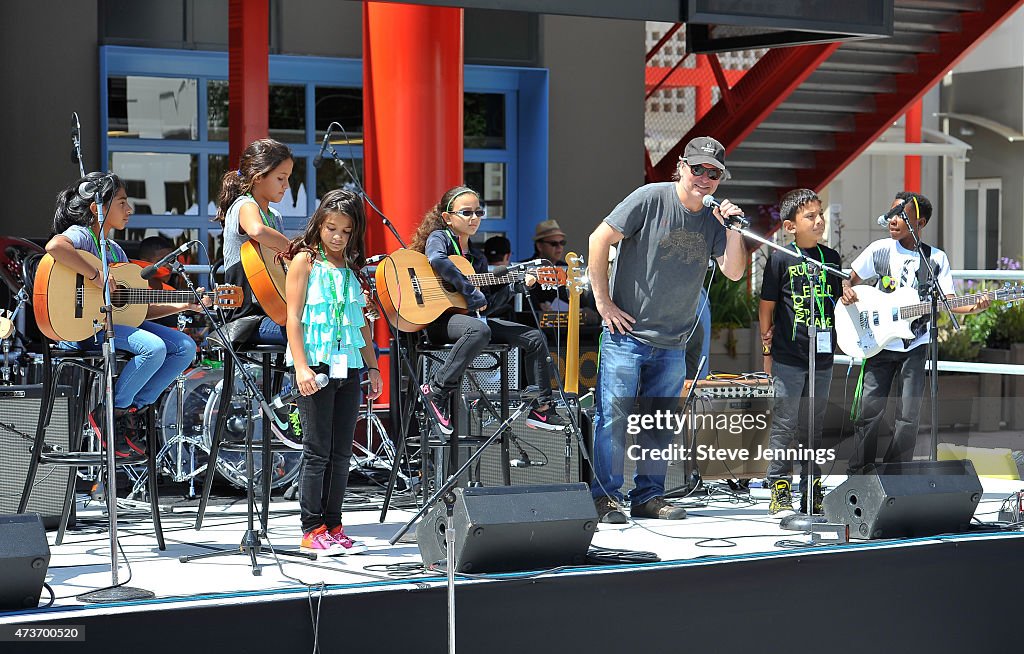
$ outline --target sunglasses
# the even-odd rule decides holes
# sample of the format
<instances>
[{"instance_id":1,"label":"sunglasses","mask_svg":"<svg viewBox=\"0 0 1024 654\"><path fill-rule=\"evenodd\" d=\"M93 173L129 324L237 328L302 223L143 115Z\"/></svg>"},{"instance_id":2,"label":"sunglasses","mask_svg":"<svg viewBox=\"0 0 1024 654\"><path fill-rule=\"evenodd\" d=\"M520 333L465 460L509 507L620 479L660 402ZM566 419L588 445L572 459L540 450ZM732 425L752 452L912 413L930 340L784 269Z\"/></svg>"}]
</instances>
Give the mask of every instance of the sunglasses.
<instances>
[{"instance_id":1,"label":"sunglasses","mask_svg":"<svg viewBox=\"0 0 1024 654\"><path fill-rule=\"evenodd\" d=\"M723 177L724 171L712 166L706 166L702 164L695 165L689 165L690 171L696 178L706 174L709 180L716 181Z\"/></svg>"},{"instance_id":2,"label":"sunglasses","mask_svg":"<svg viewBox=\"0 0 1024 654\"><path fill-rule=\"evenodd\" d=\"M563 247L567 244L565 240L553 241L545 240L541 241L552 247Z\"/></svg>"},{"instance_id":3,"label":"sunglasses","mask_svg":"<svg viewBox=\"0 0 1024 654\"><path fill-rule=\"evenodd\" d=\"M483 218L485 216L486 212L484 208L472 209L467 208L456 211L452 211L448 213L450 213L459 215L465 219L469 219L475 216L479 218Z\"/></svg>"}]
</instances>

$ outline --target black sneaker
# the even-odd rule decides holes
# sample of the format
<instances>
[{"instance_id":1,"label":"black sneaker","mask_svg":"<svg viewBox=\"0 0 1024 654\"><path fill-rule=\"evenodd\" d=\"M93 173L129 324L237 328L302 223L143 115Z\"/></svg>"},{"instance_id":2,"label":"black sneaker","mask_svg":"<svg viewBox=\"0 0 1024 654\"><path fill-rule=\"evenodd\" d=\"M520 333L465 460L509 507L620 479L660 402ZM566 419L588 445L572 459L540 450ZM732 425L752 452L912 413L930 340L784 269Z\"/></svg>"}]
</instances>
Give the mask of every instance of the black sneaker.
<instances>
[{"instance_id":1,"label":"black sneaker","mask_svg":"<svg viewBox=\"0 0 1024 654\"><path fill-rule=\"evenodd\" d=\"M792 499L791 483L785 479L778 479L771 484L771 498L768 510L768 515L772 517L783 518L795 515Z\"/></svg>"},{"instance_id":2,"label":"black sneaker","mask_svg":"<svg viewBox=\"0 0 1024 654\"><path fill-rule=\"evenodd\" d=\"M614 500L606 496L602 496L595 500L595 505L599 518L599 522L609 524L626 524L628 521L625 515Z\"/></svg>"},{"instance_id":3,"label":"black sneaker","mask_svg":"<svg viewBox=\"0 0 1024 654\"><path fill-rule=\"evenodd\" d=\"M552 402L548 402L546 408L542 411L535 408L531 409L525 422L526 426L535 429L540 429L552 431L562 431L565 427L565 423L561 417L557 412Z\"/></svg>"},{"instance_id":4,"label":"black sneaker","mask_svg":"<svg viewBox=\"0 0 1024 654\"><path fill-rule=\"evenodd\" d=\"M454 432L449 413L449 405L450 403L448 394L435 390L428 384L421 385L422 396L427 412L431 414L431 420L437 427L440 432L445 435L450 435Z\"/></svg>"},{"instance_id":5,"label":"black sneaker","mask_svg":"<svg viewBox=\"0 0 1024 654\"><path fill-rule=\"evenodd\" d=\"M824 494L820 477L815 477L813 487L813 511L814 515L823 515L823 504ZM807 513L807 493L804 491L801 501L800 513Z\"/></svg>"},{"instance_id":6,"label":"black sneaker","mask_svg":"<svg viewBox=\"0 0 1024 654\"><path fill-rule=\"evenodd\" d=\"M103 431L99 426L103 421L103 415L105 412L102 406L97 406L87 416L89 426L96 435L102 448L106 449L107 445L107 439ZM115 430L114 449L115 457L120 458L128 458L133 455L133 451L128 445L123 435L120 430Z\"/></svg>"},{"instance_id":7,"label":"black sneaker","mask_svg":"<svg viewBox=\"0 0 1024 654\"><path fill-rule=\"evenodd\" d=\"M661 496L653 498L642 504L632 504L630 511L631 516L635 518L650 518L670 520L679 520L687 518L685 509L670 504Z\"/></svg>"}]
</instances>

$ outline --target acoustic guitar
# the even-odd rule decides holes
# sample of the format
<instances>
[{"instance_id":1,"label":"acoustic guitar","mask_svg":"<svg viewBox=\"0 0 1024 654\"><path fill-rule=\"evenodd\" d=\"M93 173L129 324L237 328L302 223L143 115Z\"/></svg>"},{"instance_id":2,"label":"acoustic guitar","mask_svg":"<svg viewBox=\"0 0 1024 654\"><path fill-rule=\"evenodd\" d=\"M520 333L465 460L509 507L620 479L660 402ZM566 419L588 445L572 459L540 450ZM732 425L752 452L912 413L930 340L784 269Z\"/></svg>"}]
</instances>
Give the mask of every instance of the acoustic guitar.
<instances>
[{"instance_id":1,"label":"acoustic guitar","mask_svg":"<svg viewBox=\"0 0 1024 654\"><path fill-rule=\"evenodd\" d=\"M48 253L40 260L33 285L33 307L38 327L48 337L55 340L80 341L91 337L103 328L102 308L104 301L104 292L80 274L53 259ZM141 276L142 267L131 263L114 263L109 266L110 274L116 281L118 289L112 292L113 324L137 327L146 319L149 304L193 302L195 296L189 291L152 290ZM213 299L215 305L227 308L240 307L243 290L237 286L220 286L204 295ZM101 268L100 260L89 252L79 251L79 255L97 268Z\"/></svg>"},{"instance_id":2,"label":"acoustic guitar","mask_svg":"<svg viewBox=\"0 0 1024 654\"><path fill-rule=\"evenodd\" d=\"M389 321L403 332L415 332L421 330L445 312L451 310L465 312L467 307L466 299L435 272L424 254L409 249L399 249L379 263L375 275L379 300ZM501 275L490 273L476 273L471 263L463 257L455 255L448 257L475 287L481 287L519 282L528 274L534 275L543 287L554 287L564 284L566 279L565 271L555 267L539 267L528 270L514 270Z\"/></svg>"},{"instance_id":3,"label":"acoustic guitar","mask_svg":"<svg viewBox=\"0 0 1024 654\"><path fill-rule=\"evenodd\" d=\"M240 251L243 269L256 300L266 315L279 325L285 325L287 320L286 295L286 281L287 269L282 261L277 260L277 253L269 248L263 248L251 238L241 246Z\"/></svg>"}]
</instances>

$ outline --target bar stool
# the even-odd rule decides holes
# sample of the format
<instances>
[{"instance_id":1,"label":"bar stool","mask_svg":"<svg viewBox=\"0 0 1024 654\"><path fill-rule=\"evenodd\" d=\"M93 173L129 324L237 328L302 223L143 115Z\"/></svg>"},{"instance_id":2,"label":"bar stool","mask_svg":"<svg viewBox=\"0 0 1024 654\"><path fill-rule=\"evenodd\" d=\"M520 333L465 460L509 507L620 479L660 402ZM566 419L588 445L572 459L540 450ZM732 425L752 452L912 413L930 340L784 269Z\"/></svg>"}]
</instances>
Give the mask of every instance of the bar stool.
<instances>
[{"instance_id":1,"label":"bar stool","mask_svg":"<svg viewBox=\"0 0 1024 654\"><path fill-rule=\"evenodd\" d=\"M74 494L77 468L96 467L106 471L107 458L102 448L97 451L82 451L84 427L96 376L103 374L103 352L98 350L72 350L60 348L43 335L37 345L43 357L42 376L42 396L26 481L17 513L25 513L40 464L70 467L66 494L55 544L61 545L74 505ZM67 366L73 370L72 388L76 401L69 406L69 448L67 452L54 451L45 444L46 431L58 392L58 383L61 373ZM117 466L147 464L149 471L149 489L152 519L159 549L166 550L160 518L155 454L151 447L147 455L129 456L116 461ZM35 270L42 255L34 255L23 262L22 275L26 290L31 298ZM147 436L154 434L153 408L149 407L146 412ZM128 353L116 352L116 360L122 362L132 358ZM116 492L116 485L108 482L115 476L108 475L107 492Z\"/></svg>"},{"instance_id":2,"label":"bar stool","mask_svg":"<svg viewBox=\"0 0 1024 654\"><path fill-rule=\"evenodd\" d=\"M475 375L499 370L499 395L500 409L498 413L503 421L509 417L510 383L508 369L510 346L506 344L488 344L466 369L466 375L472 377L473 381L463 379L458 391L451 394L449 410L454 433L446 438L430 439L431 429L421 428L419 441L421 470L421 477L425 482L428 475L427 457L421 454L430 451L434 453L435 477L443 483L444 479L443 469L444 465L440 455L444 448L448 449L447 469L453 473L459 466L459 446L480 446L486 439L463 434L460 428L459 396L464 394L467 383L471 394L480 393L480 402L491 402ZM421 376L420 385L426 383L428 375L427 361L437 366L443 364L452 349L452 344L433 344L417 340L413 341L413 355L417 371ZM509 465L509 439L503 435L500 441L504 485L511 485Z\"/></svg>"},{"instance_id":3,"label":"bar stool","mask_svg":"<svg viewBox=\"0 0 1024 654\"><path fill-rule=\"evenodd\" d=\"M224 374L217 420L211 439L207 470L197 514L195 529L200 530L211 493L216 461L220 451L239 450L244 451L244 445L224 444L223 437L235 389L235 364L232 356L226 356L224 362ZM283 359L286 347L282 345L242 344L233 347L240 359L257 360L261 366L262 394L269 401L280 387L284 372ZM271 490L271 476L268 472L273 452L296 452L282 443L275 443L271 427L271 417L264 416L262 422L262 441L260 447L263 465L262 488L261 524L266 525L268 520ZM276 366L273 360L275 356L279 359ZM246 474L251 475L252 471L247 470ZM245 419L253 419L248 414Z\"/></svg>"}]
</instances>

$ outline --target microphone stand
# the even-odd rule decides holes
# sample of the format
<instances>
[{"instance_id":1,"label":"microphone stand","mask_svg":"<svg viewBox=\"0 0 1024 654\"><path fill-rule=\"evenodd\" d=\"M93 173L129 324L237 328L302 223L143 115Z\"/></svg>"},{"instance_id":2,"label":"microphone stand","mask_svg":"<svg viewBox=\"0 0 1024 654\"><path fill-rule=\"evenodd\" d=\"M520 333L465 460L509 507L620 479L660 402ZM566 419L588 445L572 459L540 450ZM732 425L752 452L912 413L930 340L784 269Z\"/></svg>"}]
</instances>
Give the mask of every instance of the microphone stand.
<instances>
[{"instance_id":1,"label":"microphone stand","mask_svg":"<svg viewBox=\"0 0 1024 654\"><path fill-rule=\"evenodd\" d=\"M246 392L245 409L247 416L245 423L246 427L245 450L247 506L247 528L237 549L219 550L202 554L179 557L179 562L186 563L195 560L238 554L249 555L253 576L261 576L261 569L256 557L264 551L260 536L267 536L267 525L262 523L263 517L261 512L261 531L256 531L255 524L254 459L253 450L253 420L250 414L252 400L256 401L263 414L263 420L273 420L274 413L253 377L232 347L230 341L222 330L222 321L218 321L208 307L202 302L203 298L179 261L175 260L170 265L171 270L181 276L205 316L211 323L227 354L232 360L235 374L240 375ZM272 555L282 555L311 560L317 560L317 554L275 549L268 539L269 550ZM209 452L205 484L211 484L216 467L213 452ZM263 460L263 474L267 474L267 469L271 462ZM203 515L199 514L195 528L199 530ZM267 431L265 427L263 437L267 439ZM218 415L218 421L225 417ZM228 380L224 380L226 389Z\"/></svg>"},{"instance_id":2,"label":"microphone stand","mask_svg":"<svg viewBox=\"0 0 1024 654\"><path fill-rule=\"evenodd\" d=\"M814 311L818 304L816 281L824 274L829 274L842 279L850 279L850 275L842 271L815 260L802 252L781 246L735 224L726 226L748 238L805 263L805 274L810 288L812 304L808 324L808 438L807 436L809 458L804 462L807 484L804 494L807 505L807 515L798 514L784 518L780 522L780 528L812 533L812 542L815 536L811 525L825 522L824 517L814 515L814 465L813 456L815 427L816 369L816 355L817 329Z\"/></svg>"},{"instance_id":3,"label":"microphone stand","mask_svg":"<svg viewBox=\"0 0 1024 654\"><path fill-rule=\"evenodd\" d=\"M114 443L114 371L116 367L112 300L109 279L110 269L107 258L109 245L105 230L105 217L101 192L103 186L100 182L105 178L101 177L95 184L94 200L97 210L101 267L100 277L103 281L104 305L101 309L104 317L104 329L105 337L101 348L104 365L104 388L106 441L106 492L111 563L111 587L81 594L76 597L80 602L99 603L153 598L156 594L149 590L121 585L118 572L117 555L119 547L117 535L117 493L116 474L117 466ZM75 145L79 160L80 169L84 171L77 139Z\"/></svg>"}]
</instances>

